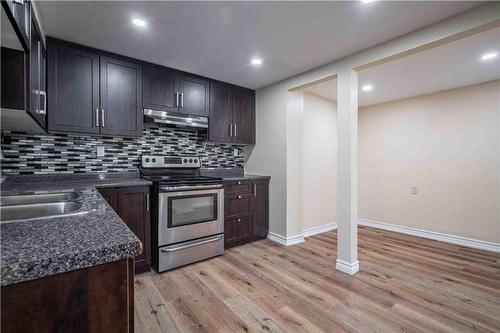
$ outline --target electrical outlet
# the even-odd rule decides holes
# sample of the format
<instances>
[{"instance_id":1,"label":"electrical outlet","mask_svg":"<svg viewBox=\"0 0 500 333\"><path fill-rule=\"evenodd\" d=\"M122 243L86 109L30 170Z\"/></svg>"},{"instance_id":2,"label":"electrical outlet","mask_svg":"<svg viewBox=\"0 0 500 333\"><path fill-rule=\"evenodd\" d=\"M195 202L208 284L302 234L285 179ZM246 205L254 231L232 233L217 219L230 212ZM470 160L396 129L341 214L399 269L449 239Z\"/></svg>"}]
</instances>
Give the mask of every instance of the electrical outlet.
<instances>
[{"instance_id":1,"label":"electrical outlet","mask_svg":"<svg viewBox=\"0 0 500 333\"><path fill-rule=\"evenodd\" d=\"M104 157L105 155L105 147L103 146L97 146L97 156L100 157Z\"/></svg>"},{"instance_id":2,"label":"electrical outlet","mask_svg":"<svg viewBox=\"0 0 500 333\"><path fill-rule=\"evenodd\" d=\"M234 148L236 149L233 149L233 156L238 156L239 154L239 153L238 149Z\"/></svg>"},{"instance_id":3,"label":"electrical outlet","mask_svg":"<svg viewBox=\"0 0 500 333\"><path fill-rule=\"evenodd\" d=\"M414 185L412 186L411 187L411 194L418 194L418 187Z\"/></svg>"}]
</instances>

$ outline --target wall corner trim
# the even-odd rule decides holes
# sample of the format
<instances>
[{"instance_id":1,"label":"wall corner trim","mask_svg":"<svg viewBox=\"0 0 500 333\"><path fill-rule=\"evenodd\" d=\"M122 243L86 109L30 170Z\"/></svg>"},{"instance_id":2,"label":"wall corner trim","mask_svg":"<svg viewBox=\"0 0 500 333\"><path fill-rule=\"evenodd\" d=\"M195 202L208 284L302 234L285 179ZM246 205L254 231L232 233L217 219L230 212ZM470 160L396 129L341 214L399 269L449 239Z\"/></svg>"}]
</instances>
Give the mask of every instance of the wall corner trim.
<instances>
[{"instance_id":1,"label":"wall corner trim","mask_svg":"<svg viewBox=\"0 0 500 333\"><path fill-rule=\"evenodd\" d=\"M315 227L309 228L304 229L303 232L304 237L307 237L319 234L333 230L337 229L338 225L337 221L334 222Z\"/></svg>"},{"instance_id":2,"label":"wall corner trim","mask_svg":"<svg viewBox=\"0 0 500 333\"><path fill-rule=\"evenodd\" d=\"M500 244L491 242L457 236L453 235L430 231L423 230L410 227L401 226L367 219L359 219L358 225L361 225L385 230L434 240L477 249L500 253Z\"/></svg>"},{"instance_id":3,"label":"wall corner trim","mask_svg":"<svg viewBox=\"0 0 500 333\"><path fill-rule=\"evenodd\" d=\"M352 275L359 271L359 261L354 261L356 262L351 263L338 259L336 261L336 269L345 273Z\"/></svg>"},{"instance_id":4,"label":"wall corner trim","mask_svg":"<svg viewBox=\"0 0 500 333\"><path fill-rule=\"evenodd\" d=\"M306 240L304 240L304 235L302 234L292 236L288 237L285 237L275 233L269 232L267 238L272 241L284 246L289 246L297 244L302 243Z\"/></svg>"}]
</instances>

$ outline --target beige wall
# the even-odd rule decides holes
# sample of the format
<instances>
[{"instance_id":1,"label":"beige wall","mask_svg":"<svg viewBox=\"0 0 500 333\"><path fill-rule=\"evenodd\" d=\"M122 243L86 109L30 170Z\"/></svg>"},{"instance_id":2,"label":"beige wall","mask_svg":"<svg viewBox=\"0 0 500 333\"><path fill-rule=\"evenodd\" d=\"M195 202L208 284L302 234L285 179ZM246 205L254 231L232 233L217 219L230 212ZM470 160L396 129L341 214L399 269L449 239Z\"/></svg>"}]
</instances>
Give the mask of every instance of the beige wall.
<instances>
[{"instance_id":1,"label":"beige wall","mask_svg":"<svg viewBox=\"0 0 500 333\"><path fill-rule=\"evenodd\" d=\"M256 144L253 148L246 165L247 172L271 175L270 200L270 231L285 237L296 235L296 231L302 228L301 218L297 217L298 210L291 203L287 204L287 199L291 198L290 202L294 203L298 202L297 196L302 196L297 190L300 186L301 179L293 177L291 170L297 170L302 163L299 152L287 157L287 153L293 152L296 140L287 141L287 136L294 138L291 131L295 126L296 121L288 121L295 118L289 106L289 101L294 95L288 90L322 79L333 76L343 70L351 69L404 53L447 39L452 39L457 35L500 20L500 3L488 3L439 23L400 37L374 47L307 72L257 90L256 99L256 121L257 131Z\"/></svg>"},{"instance_id":2,"label":"beige wall","mask_svg":"<svg viewBox=\"0 0 500 333\"><path fill-rule=\"evenodd\" d=\"M359 214L360 218L482 240L500 243L500 80L489 83L362 108L359 113ZM412 185L418 186L418 195L411 194Z\"/></svg>"},{"instance_id":3,"label":"beige wall","mask_svg":"<svg viewBox=\"0 0 500 333\"><path fill-rule=\"evenodd\" d=\"M336 103L321 97L308 93L304 93L303 108L303 126L302 130L303 136L303 162L302 167L303 181L302 204L303 228L306 229L325 225L336 221L336 201L337 125Z\"/></svg>"}]
</instances>

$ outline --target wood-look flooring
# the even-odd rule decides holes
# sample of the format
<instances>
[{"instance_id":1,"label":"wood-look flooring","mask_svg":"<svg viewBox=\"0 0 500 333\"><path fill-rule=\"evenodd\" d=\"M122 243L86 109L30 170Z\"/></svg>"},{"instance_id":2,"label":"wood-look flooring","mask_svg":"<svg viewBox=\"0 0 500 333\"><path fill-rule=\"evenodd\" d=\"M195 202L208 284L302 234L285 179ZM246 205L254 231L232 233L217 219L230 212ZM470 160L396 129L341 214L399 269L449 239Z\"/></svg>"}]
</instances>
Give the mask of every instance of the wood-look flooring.
<instances>
[{"instance_id":1,"label":"wood-look flooring","mask_svg":"<svg viewBox=\"0 0 500 333\"><path fill-rule=\"evenodd\" d=\"M135 320L136 332L379 332L500 332L500 254L492 253L366 227L359 227L359 252L360 270L354 277L335 270L336 248L336 231L307 238L305 243L285 248L267 240L260 241L227 250L222 256L161 274L149 273L137 276L135 287Z\"/></svg>"}]
</instances>

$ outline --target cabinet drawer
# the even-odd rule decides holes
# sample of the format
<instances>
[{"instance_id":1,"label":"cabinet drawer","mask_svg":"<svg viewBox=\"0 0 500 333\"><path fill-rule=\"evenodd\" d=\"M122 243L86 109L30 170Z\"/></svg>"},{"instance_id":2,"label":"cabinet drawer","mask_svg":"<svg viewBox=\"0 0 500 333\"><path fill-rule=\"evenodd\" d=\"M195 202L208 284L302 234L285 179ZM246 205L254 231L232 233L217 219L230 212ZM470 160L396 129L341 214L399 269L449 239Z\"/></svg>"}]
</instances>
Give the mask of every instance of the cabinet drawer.
<instances>
[{"instance_id":1,"label":"cabinet drawer","mask_svg":"<svg viewBox=\"0 0 500 333\"><path fill-rule=\"evenodd\" d=\"M249 194L253 193L252 188L252 181L250 180L236 180L234 181L228 181L224 183L225 196L226 195L242 195Z\"/></svg>"},{"instance_id":2,"label":"cabinet drawer","mask_svg":"<svg viewBox=\"0 0 500 333\"><path fill-rule=\"evenodd\" d=\"M242 195L227 197L225 199L225 216L226 218L234 216L249 214L253 214L253 195L247 195Z\"/></svg>"},{"instance_id":3,"label":"cabinet drawer","mask_svg":"<svg viewBox=\"0 0 500 333\"><path fill-rule=\"evenodd\" d=\"M225 230L224 235L225 241L224 243L226 248L237 245L246 243L252 239L253 231L253 216L245 216L245 217L226 219L224 226Z\"/></svg>"}]
</instances>

